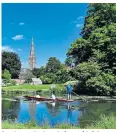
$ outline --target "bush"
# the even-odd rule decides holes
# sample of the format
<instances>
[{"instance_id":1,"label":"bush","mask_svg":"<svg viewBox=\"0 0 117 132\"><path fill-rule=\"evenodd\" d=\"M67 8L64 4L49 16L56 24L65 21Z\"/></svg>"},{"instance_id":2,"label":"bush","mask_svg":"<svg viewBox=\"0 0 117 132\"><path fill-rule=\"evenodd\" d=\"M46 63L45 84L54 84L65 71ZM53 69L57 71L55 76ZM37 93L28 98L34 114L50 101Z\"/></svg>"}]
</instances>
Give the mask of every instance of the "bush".
<instances>
[{"instance_id":1,"label":"bush","mask_svg":"<svg viewBox=\"0 0 117 132\"><path fill-rule=\"evenodd\" d=\"M102 74L96 77L91 77L91 78L87 80L86 85L88 87L89 87L91 92L93 93L97 93L98 96L98 94L101 95L111 95L111 93L114 93L116 85L115 78L115 76L110 73L102 73Z\"/></svg>"},{"instance_id":2,"label":"bush","mask_svg":"<svg viewBox=\"0 0 117 132\"><path fill-rule=\"evenodd\" d=\"M6 69L3 71L2 77L5 81L5 83L9 83L11 80L11 76L10 72Z\"/></svg>"},{"instance_id":3,"label":"bush","mask_svg":"<svg viewBox=\"0 0 117 132\"><path fill-rule=\"evenodd\" d=\"M15 80L11 80L11 84L14 85L16 85L16 81Z\"/></svg>"}]
</instances>

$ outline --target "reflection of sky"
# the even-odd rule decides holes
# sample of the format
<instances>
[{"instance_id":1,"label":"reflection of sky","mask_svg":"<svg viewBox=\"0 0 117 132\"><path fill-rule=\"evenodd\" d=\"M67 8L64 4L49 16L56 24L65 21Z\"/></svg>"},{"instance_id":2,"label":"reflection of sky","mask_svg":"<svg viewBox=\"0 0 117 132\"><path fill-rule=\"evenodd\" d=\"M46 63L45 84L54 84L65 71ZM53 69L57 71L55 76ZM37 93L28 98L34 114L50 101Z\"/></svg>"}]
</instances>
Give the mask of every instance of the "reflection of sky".
<instances>
[{"instance_id":1,"label":"reflection of sky","mask_svg":"<svg viewBox=\"0 0 117 132\"><path fill-rule=\"evenodd\" d=\"M93 102L85 103L87 102L76 101L69 103L56 103L55 106L50 103L39 102L33 103L30 101L26 102L22 100L19 101L21 102L3 101L2 102L2 119L9 120L12 118L14 122L14 120L16 117L18 122L23 123L31 120L32 121L36 120L36 121L38 125L49 124L52 126L61 123L65 124L68 123L76 125L81 124L79 125L83 127L88 124L87 123L83 121L88 120L95 120L96 117L96 119L102 114L104 114L109 115L107 114L114 112L115 114L116 107L115 103L107 102L106 103L104 102L97 103ZM68 104L72 107L72 109L68 111L68 108L70 108Z\"/></svg>"},{"instance_id":2,"label":"reflection of sky","mask_svg":"<svg viewBox=\"0 0 117 132\"><path fill-rule=\"evenodd\" d=\"M61 106L57 107L56 106L52 108L50 104L50 107L48 108L46 104L47 103L41 102L42 103L37 103L35 104L35 108L31 109L35 111L35 115L31 115L29 104L32 102L25 102L21 101L20 104L20 108L18 116L18 122L23 123L30 120L31 118L31 116L35 116L36 121L39 125L42 124L50 124L51 126L61 123L65 123L78 124L78 118L80 115L80 111L74 110L72 110L68 111L66 105L67 105L66 103L64 107L63 105L61 109Z\"/></svg>"},{"instance_id":3,"label":"reflection of sky","mask_svg":"<svg viewBox=\"0 0 117 132\"><path fill-rule=\"evenodd\" d=\"M30 120L29 109L29 104L28 103L24 103L21 99L20 104L20 108L18 116L18 122L22 123Z\"/></svg>"}]
</instances>

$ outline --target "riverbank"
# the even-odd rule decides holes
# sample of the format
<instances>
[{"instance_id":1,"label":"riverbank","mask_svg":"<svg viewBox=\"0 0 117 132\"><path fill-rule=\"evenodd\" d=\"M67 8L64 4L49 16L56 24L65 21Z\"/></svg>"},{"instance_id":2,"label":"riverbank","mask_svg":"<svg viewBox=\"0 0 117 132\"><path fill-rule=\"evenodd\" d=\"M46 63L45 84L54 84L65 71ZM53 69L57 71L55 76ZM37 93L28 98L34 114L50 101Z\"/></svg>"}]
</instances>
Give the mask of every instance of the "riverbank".
<instances>
[{"instance_id":1,"label":"riverbank","mask_svg":"<svg viewBox=\"0 0 117 132\"><path fill-rule=\"evenodd\" d=\"M12 86L2 87L2 93L8 94L11 93L9 94L13 93L16 94L14 93L19 94L28 94L34 92L39 92L46 93L50 92L50 90L51 84L34 85L33 85L26 84L22 85L18 85ZM72 93L72 99L88 101L92 101L96 102L104 100L109 101L114 101L115 103L116 99L116 96L111 97L109 96L97 96L81 95L79 97L79 95ZM60 96L62 92L64 94L66 98L67 95L65 95L66 91L64 85L62 84L54 84L56 85L55 92L57 95L58 96Z\"/></svg>"},{"instance_id":2,"label":"riverbank","mask_svg":"<svg viewBox=\"0 0 117 132\"><path fill-rule=\"evenodd\" d=\"M67 124L63 124L57 125L54 127L53 128L48 125L39 126L34 122L29 122L24 124L16 123L12 124L14 123L10 123L7 121L3 121L2 124L2 129L54 129L52 128L57 129L82 129L79 124L79 126L75 126ZM96 121L98 122L91 124L93 125L87 126L83 129L116 129L116 117L114 115L106 116L104 115L100 117L100 121Z\"/></svg>"},{"instance_id":3,"label":"riverbank","mask_svg":"<svg viewBox=\"0 0 117 132\"><path fill-rule=\"evenodd\" d=\"M47 84L37 85L33 85L26 84L22 85L18 85L12 86L2 87L2 92L8 92L6 91L11 92L23 92L38 91L49 91L50 89L51 84ZM64 85L62 84L56 84L56 86L55 90L62 91L64 90Z\"/></svg>"}]
</instances>

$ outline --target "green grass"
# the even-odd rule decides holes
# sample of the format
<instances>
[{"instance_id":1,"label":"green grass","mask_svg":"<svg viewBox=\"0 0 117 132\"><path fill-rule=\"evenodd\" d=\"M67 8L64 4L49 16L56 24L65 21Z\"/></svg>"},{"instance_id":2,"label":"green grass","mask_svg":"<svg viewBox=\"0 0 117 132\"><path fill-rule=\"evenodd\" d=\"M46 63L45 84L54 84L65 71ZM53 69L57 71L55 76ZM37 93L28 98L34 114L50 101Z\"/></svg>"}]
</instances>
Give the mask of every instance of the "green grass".
<instances>
[{"instance_id":1,"label":"green grass","mask_svg":"<svg viewBox=\"0 0 117 132\"><path fill-rule=\"evenodd\" d=\"M116 129L116 116L113 115L107 116L104 115L100 117L100 121L98 121L97 123L90 125L92 126L87 126L88 129Z\"/></svg>"},{"instance_id":2,"label":"green grass","mask_svg":"<svg viewBox=\"0 0 117 132\"><path fill-rule=\"evenodd\" d=\"M86 126L85 129L116 129L116 117L113 115L109 115L111 116L101 116L100 121L98 121L95 123L94 123L90 126ZM50 126L46 124L42 126L38 126L35 122L28 122L24 124L16 123L12 124L14 123L10 123L7 121L3 121L2 124L2 128L5 129L50 129L53 127L50 127ZM81 129L80 126L75 126L67 124L61 124L57 125L53 128L57 129Z\"/></svg>"},{"instance_id":3,"label":"green grass","mask_svg":"<svg viewBox=\"0 0 117 132\"><path fill-rule=\"evenodd\" d=\"M54 129L52 128L57 129L55 128L60 129L76 129L74 128L78 129L79 127L78 126L76 127L71 125L65 124L56 125L54 128L53 126L53 128L46 124L46 125L39 126L35 124L37 123L32 122L24 123L26 124L16 123L12 124L7 121L4 121L2 124L2 128L5 129L52 129L50 128Z\"/></svg>"},{"instance_id":4,"label":"green grass","mask_svg":"<svg viewBox=\"0 0 117 132\"><path fill-rule=\"evenodd\" d=\"M50 89L50 85L52 84L45 84L39 85L35 85L23 84L25 85L12 86L2 87L2 91L36 91L40 90L47 91ZM56 84L56 90L60 90L58 91L64 90L64 88L63 84Z\"/></svg>"}]
</instances>

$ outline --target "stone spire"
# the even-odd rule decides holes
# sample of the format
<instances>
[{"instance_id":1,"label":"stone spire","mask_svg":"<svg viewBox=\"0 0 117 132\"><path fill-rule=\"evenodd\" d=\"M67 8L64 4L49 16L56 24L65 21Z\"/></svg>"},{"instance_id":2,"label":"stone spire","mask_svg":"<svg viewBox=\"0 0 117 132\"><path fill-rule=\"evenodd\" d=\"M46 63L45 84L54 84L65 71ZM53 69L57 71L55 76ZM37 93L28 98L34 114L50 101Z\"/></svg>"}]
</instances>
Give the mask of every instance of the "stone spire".
<instances>
[{"instance_id":1,"label":"stone spire","mask_svg":"<svg viewBox=\"0 0 117 132\"><path fill-rule=\"evenodd\" d=\"M36 58L34 52L34 43L33 38L32 36L32 41L30 53L29 60L29 67L32 71L33 67L34 69L36 65Z\"/></svg>"}]
</instances>

